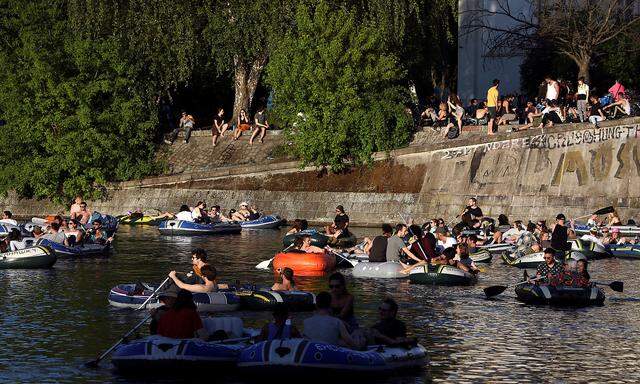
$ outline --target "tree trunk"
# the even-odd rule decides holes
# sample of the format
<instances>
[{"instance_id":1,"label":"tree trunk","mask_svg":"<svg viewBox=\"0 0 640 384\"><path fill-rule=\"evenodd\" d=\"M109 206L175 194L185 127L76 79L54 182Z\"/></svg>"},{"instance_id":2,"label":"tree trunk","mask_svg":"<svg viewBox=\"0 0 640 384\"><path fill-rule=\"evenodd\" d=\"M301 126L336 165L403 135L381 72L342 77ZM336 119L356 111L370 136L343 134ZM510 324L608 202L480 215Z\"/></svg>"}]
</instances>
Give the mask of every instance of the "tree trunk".
<instances>
[{"instance_id":1,"label":"tree trunk","mask_svg":"<svg viewBox=\"0 0 640 384\"><path fill-rule=\"evenodd\" d=\"M591 58L591 56L587 55L579 57L575 60L578 67L578 78L583 77L585 78L585 83L589 84L590 75L589 74L589 70Z\"/></svg>"},{"instance_id":2,"label":"tree trunk","mask_svg":"<svg viewBox=\"0 0 640 384\"><path fill-rule=\"evenodd\" d=\"M234 57L234 72L235 94L233 112L231 123L235 122L242 108L247 112L247 116L250 116L251 112L250 110L255 92L262 72L267 60L266 55L257 58L250 63L250 67L242 58Z\"/></svg>"}]
</instances>

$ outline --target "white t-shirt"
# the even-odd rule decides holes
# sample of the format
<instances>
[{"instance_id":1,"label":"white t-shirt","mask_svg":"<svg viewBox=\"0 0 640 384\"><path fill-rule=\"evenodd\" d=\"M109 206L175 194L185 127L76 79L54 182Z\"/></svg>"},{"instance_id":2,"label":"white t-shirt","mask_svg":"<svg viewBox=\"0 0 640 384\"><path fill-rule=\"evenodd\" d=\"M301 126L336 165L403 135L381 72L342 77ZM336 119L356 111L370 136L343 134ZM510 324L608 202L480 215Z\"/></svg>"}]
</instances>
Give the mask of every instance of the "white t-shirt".
<instances>
[{"instance_id":1,"label":"white t-shirt","mask_svg":"<svg viewBox=\"0 0 640 384\"><path fill-rule=\"evenodd\" d=\"M0 223L5 224L7 224L17 226L18 224L16 220L12 219L0 219Z\"/></svg>"},{"instance_id":2,"label":"white t-shirt","mask_svg":"<svg viewBox=\"0 0 640 384\"><path fill-rule=\"evenodd\" d=\"M438 239L437 246L440 250L441 251L447 248L456 246L457 244L457 242L455 238L450 237L446 237L444 242Z\"/></svg>"},{"instance_id":3,"label":"white t-shirt","mask_svg":"<svg viewBox=\"0 0 640 384\"><path fill-rule=\"evenodd\" d=\"M546 97L547 100L557 100L558 96L558 92L556 90L555 86L558 82L553 81L549 84L547 84Z\"/></svg>"},{"instance_id":4,"label":"white t-shirt","mask_svg":"<svg viewBox=\"0 0 640 384\"><path fill-rule=\"evenodd\" d=\"M603 245L600 239L590 234L586 234L580 237L581 240L584 240L596 243L600 245Z\"/></svg>"},{"instance_id":5,"label":"white t-shirt","mask_svg":"<svg viewBox=\"0 0 640 384\"><path fill-rule=\"evenodd\" d=\"M192 213L189 211L182 211L175 215L177 220L186 221L193 221Z\"/></svg>"},{"instance_id":6,"label":"white t-shirt","mask_svg":"<svg viewBox=\"0 0 640 384\"><path fill-rule=\"evenodd\" d=\"M340 327L342 322L340 319L327 315L321 315L317 314L303 321L304 336L305 336L313 341L323 342L334 345L338 345L340 340Z\"/></svg>"}]
</instances>

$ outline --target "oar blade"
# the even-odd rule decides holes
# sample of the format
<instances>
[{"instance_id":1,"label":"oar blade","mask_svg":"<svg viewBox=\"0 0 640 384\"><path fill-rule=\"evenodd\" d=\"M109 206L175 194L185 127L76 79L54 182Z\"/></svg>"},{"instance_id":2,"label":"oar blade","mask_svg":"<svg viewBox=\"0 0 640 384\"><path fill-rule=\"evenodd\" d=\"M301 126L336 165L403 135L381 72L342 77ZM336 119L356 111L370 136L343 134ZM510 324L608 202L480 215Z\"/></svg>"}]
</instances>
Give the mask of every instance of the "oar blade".
<instances>
[{"instance_id":1,"label":"oar blade","mask_svg":"<svg viewBox=\"0 0 640 384\"><path fill-rule=\"evenodd\" d=\"M623 282L619 281L615 281L611 283L610 282L609 286L611 289L617 292L623 292L623 286L624 286Z\"/></svg>"},{"instance_id":2,"label":"oar blade","mask_svg":"<svg viewBox=\"0 0 640 384\"><path fill-rule=\"evenodd\" d=\"M602 208L598 210L593 213L595 215L601 215L615 212L615 208L612 206L607 206L609 207Z\"/></svg>"},{"instance_id":3,"label":"oar blade","mask_svg":"<svg viewBox=\"0 0 640 384\"><path fill-rule=\"evenodd\" d=\"M97 360L93 360L84 364L85 367L90 368L98 368L99 366L99 361Z\"/></svg>"},{"instance_id":4,"label":"oar blade","mask_svg":"<svg viewBox=\"0 0 640 384\"><path fill-rule=\"evenodd\" d=\"M484 290L483 290L485 294L488 298L496 296L504 292L507 288L507 286L491 286L484 288Z\"/></svg>"},{"instance_id":5,"label":"oar blade","mask_svg":"<svg viewBox=\"0 0 640 384\"><path fill-rule=\"evenodd\" d=\"M256 269L260 269L264 270L269 269L269 265L270 265L273 259L272 257L271 259L265 260L261 262L255 266Z\"/></svg>"}]
</instances>

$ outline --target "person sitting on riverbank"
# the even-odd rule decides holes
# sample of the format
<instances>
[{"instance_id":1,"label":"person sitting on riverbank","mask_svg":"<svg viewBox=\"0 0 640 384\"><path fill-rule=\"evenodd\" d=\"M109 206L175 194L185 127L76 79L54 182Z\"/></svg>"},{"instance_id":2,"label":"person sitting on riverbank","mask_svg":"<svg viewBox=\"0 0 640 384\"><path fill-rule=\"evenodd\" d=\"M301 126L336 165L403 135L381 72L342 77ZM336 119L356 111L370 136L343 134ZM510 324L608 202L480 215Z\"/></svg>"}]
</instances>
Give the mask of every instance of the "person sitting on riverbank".
<instances>
[{"instance_id":1,"label":"person sitting on riverbank","mask_svg":"<svg viewBox=\"0 0 640 384\"><path fill-rule=\"evenodd\" d=\"M182 289L195 293L204 293L215 292L219 289L216 280L217 272L213 266L209 265L203 265L199 270L200 274L199 275L202 279L202 283L188 284L181 281L176 275L177 271L171 271L168 276L172 279L176 286Z\"/></svg>"},{"instance_id":2,"label":"person sitting on riverbank","mask_svg":"<svg viewBox=\"0 0 640 384\"><path fill-rule=\"evenodd\" d=\"M231 216L232 221L248 221L250 216L251 216L251 211L247 208L249 208L249 204L246 202L242 202L240 205L238 210L234 212Z\"/></svg>"},{"instance_id":3,"label":"person sitting on riverbank","mask_svg":"<svg viewBox=\"0 0 640 384\"><path fill-rule=\"evenodd\" d=\"M157 333L162 336L177 339L190 339L196 337L207 340L208 334L197 311L197 307L193 301L192 293L182 288L178 293L174 304L158 321Z\"/></svg>"},{"instance_id":4,"label":"person sitting on riverbank","mask_svg":"<svg viewBox=\"0 0 640 384\"><path fill-rule=\"evenodd\" d=\"M12 212L8 210L4 210L6 211L3 211L2 218L0 221L0 223L5 224L16 226L18 225L17 221L12 218Z\"/></svg>"},{"instance_id":5,"label":"person sitting on riverbank","mask_svg":"<svg viewBox=\"0 0 640 384\"><path fill-rule=\"evenodd\" d=\"M556 284L560 276L563 272L563 266L555 260L555 256L556 252L553 248L546 248L544 251L544 262L539 264L537 268L536 275L540 279L535 283L539 284L542 282L552 285Z\"/></svg>"},{"instance_id":6,"label":"person sitting on riverbank","mask_svg":"<svg viewBox=\"0 0 640 384\"><path fill-rule=\"evenodd\" d=\"M175 214L176 220L193 222L193 218L191 210L188 205L184 204L180 207L178 214L177 212L176 216Z\"/></svg>"},{"instance_id":7,"label":"person sitting on riverbank","mask_svg":"<svg viewBox=\"0 0 640 384\"><path fill-rule=\"evenodd\" d=\"M316 297L316 311L314 315L304 320L303 326L304 332L304 337L314 341L327 343L333 345L340 345L350 347L355 347L356 343L349 333L344 322L338 318L331 315L331 308L332 296L327 292L320 292Z\"/></svg>"},{"instance_id":8,"label":"person sitting on riverbank","mask_svg":"<svg viewBox=\"0 0 640 384\"><path fill-rule=\"evenodd\" d=\"M259 336L255 337L257 341L267 341L297 338L301 337L300 333L296 327L290 323L289 316L289 311L287 305L283 303L277 303L274 308L272 313L274 321L264 325Z\"/></svg>"},{"instance_id":9,"label":"person sitting on riverbank","mask_svg":"<svg viewBox=\"0 0 640 384\"><path fill-rule=\"evenodd\" d=\"M263 143L265 135L266 135L266 131L269 127L269 125L265 111L265 107L261 106L258 110L254 116L254 125L253 127L254 131L249 140L249 144L252 145L255 138L260 135L259 139L260 143Z\"/></svg>"},{"instance_id":10,"label":"person sitting on riverbank","mask_svg":"<svg viewBox=\"0 0 640 384\"><path fill-rule=\"evenodd\" d=\"M271 288L272 291L290 291L295 289L294 272L291 268L286 267L279 271L280 278L281 276L282 282L280 283L275 283Z\"/></svg>"},{"instance_id":11,"label":"person sitting on riverbank","mask_svg":"<svg viewBox=\"0 0 640 384\"><path fill-rule=\"evenodd\" d=\"M343 205L338 205L335 209L336 215L333 222L330 226L325 226L325 234L330 235L334 235L337 231L348 227L349 223L349 216L345 212Z\"/></svg>"}]
</instances>

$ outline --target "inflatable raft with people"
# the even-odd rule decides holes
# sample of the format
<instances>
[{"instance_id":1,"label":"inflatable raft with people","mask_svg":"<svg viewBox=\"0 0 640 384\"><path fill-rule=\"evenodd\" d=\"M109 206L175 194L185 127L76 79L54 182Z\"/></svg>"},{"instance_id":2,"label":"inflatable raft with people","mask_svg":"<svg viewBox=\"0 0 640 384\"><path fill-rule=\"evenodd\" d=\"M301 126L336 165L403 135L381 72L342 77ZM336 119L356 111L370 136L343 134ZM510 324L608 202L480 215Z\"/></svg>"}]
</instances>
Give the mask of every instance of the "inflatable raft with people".
<instances>
[{"instance_id":1,"label":"inflatable raft with people","mask_svg":"<svg viewBox=\"0 0 640 384\"><path fill-rule=\"evenodd\" d=\"M241 232L242 228L240 224L233 222L223 222L210 224L198 223L190 221L180 220L165 220L159 224L158 229L162 235L214 235L237 234Z\"/></svg>"},{"instance_id":2,"label":"inflatable raft with people","mask_svg":"<svg viewBox=\"0 0 640 384\"><path fill-rule=\"evenodd\" d=\"M390 279L409 278L408 274L402 272L404 269L400 263L396 262L360 262L354 266L352 271L352 275L357 278L379 278Z\"/></svg>"},{"instance_id":3,"label":"inflatable raft with people","mask_svg":"<svg viewBox=\"0 0 640 384\"><path fill-rule=\"evenodd\" d=\"M477 276L473 274L456 267L448 265L424 265L415 268L410 271L409 276L410 282L414 284L433 285L443 285L447 286L460 285L471 285L477 283Z\"/></svg>"},{"instance_id":4,"label":"inflatable raft with people","mask_svg":"<svg viewBox=\"0 0 640 384\"><path fill-rule=\"evenodd\" d=\"M611 244L607 246L608 250L614 257L624 259L640 259L640 244Z\"/></svg>"},{"instance_id":5,"label":"inflatable raft with people","mask_svg":"<svg viewBox=\"0 0 640 384\"><path fill-rule=\"evenodd\" d=\"M50 248L40 245L42 246L35 246L8 252L0 253L0 269L44 269L52 267L57 262L57 253Z\"/></svg>"},{"instance_id":6,"label":"inflatable raft with people","mask_svg":"<svg viewBox=\"0 0 640 384\"><path fill-rule=\"evenodd\" d=\"M336 256L333 254L328 252L318 253L309 253L301 251L281 252L277 254L273 260L273 266L274 270L282 270L287 267L292 269L296 276L321 276L335 269L336 265Z\"/></svg>"},{"instance_id":7,"label":"inflatable raft with people","mask_svg":"<svg viewBox=\"0 0 640 384\"><path fill-rule=\"evenodd\" d=\"M241 220L240 224L243 229L276 229L283 225L285 221L277 215L266 215L254 220L242 221Z\"/></svg>"},{"instance_id":8,"label":"inflatable raft with people","mask_svg":"<svg viewBox=\"0 0 640 384\"><path fill-rule=\"evenodd\" d=\"M109 304L118 308L127 308L136 309L146 302L155 291L155 287L145 283L119 284L110 290L108 297ZM221 312L234 311L240 308L240 298L233 289L215 292L205 293L193 293L193 300L199 312ZM150 308L158 308L161 304L157 296L156 296L149 301L145 307Z\"/></svg>"},{"instance_id":9,"label":"inflatable raft with people","mask_svg":"<svg viewBox=\"0 0 640 384\"><path fill-rule=\"evenodd\" d=\"M289 311L312 311L315 307L315 295L310 292L293 290L287 291L274 291L270 289L253 287L249 290L242 289L236 292L240 298L241 307L249 310L262 311L268 311L272 310L281 303L285 305Z\"/></svg>"},{"instance_id":10,"label":"inflatable raft with people","mask_svg":"<svg viewBox=\"0 0 640 384\"><path fill-rule=\"evenodd\" d=\"M314 229L310 230L305 230L300 232L287 235L283 238L283 244L285 247L289 247L295 242L296 238L308 235L311 237L311 245L323 248L328 245L330 245L339 248L346 248L354 246L357 241L356 235L350 233L348 236L343 237L339 237L336 239L321 233Z\"/></svg>"},{"instance_id":11,"label":"inflatable raft with people","mask_svg":"<svg viewBox=\"0 0 640 384\"><path fill-rule=\"evenodd\" d=\"M360 351L325 343L312 341L307 339L290 339L286 340L276 340L260 342L247 348L242 351L238 360L238 367L244 371L256 375L283 374L310 377L316 374L326 374L330 375L341 374L390 374L399 370L424 367L427 359L426 349L420 345L401 347L395 347L379 345L369 347L365 350Z\"/></svg>"},{"instance_id":12,"label":"inflatable raft with people","mask_svg":"<svg viewBox=\"0 0 640 384\"><path fill-rule=\"evenodd\" d=\"M97 257L108 257L111 247L110 243L102 244L84 244L73 246L67 246L63 244L45 239L40 239L36 244L53 249L60 258L69 257L74 258Z\"/></svg>"},{"instance_id":13,"label":"inflatable raft with people","mask_svg":"<svg viewBox=\"0 0 640 384\"><path fill-rule=\"evenodd\" d=\"M518 300L526 304L545 305L568 306L579 306L602 305L605 299L604 291L600 288L595 286L585 287L576 287L557 285L559 286L528 284L519 284L515 289Z\"/></svg>"}]
</instances>

